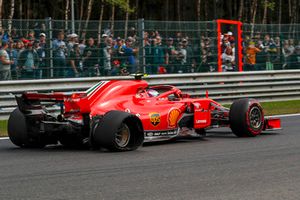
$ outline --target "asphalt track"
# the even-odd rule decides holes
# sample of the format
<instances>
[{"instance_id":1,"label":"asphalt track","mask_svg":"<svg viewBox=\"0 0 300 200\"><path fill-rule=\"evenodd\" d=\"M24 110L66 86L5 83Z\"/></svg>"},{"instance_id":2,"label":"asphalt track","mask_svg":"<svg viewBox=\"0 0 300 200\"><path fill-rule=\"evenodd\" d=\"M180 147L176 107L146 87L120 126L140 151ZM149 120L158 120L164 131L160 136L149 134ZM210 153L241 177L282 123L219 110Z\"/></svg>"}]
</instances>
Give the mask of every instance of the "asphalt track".
<instances>
[{"instance_id":1,"label":"asphalt track","mask_svg":"<svg viewBox=\"0 0 300 200\"><path fill-rule=\"evenodd\" d=\"M217 132L210 132L205 139L187 140L168 143L159 143L147 145L134 152L115 153L83 150L71 150L65 149L61 146L53 146L40 150L21 149L14 146L7 140L0 140L0 199L6 200L13 199L39 200L50 199L77 199L81 200L88 199L116 199L120 200L131 199L171 199L232 200L280 200L293 200L300 199L300 135L299 128L300 116L282 118L283 130L267 133L255 138L237 138L230 134L228 129L223 129Z\"/></svg>"}]
</instances>

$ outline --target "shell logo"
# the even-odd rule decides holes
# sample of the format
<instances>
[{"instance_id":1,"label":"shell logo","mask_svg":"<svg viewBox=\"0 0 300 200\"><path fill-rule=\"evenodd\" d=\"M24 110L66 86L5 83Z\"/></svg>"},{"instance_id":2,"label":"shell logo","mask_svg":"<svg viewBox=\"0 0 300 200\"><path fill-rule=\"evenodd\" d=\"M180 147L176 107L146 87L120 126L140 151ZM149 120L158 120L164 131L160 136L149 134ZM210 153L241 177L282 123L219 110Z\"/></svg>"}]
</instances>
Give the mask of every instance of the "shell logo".
<instances>
[{"instance_id":1,"label":"shell logo","mask_svg":"<svg viewBox=\"0 0 300 200\"><path fill-rule=\"evenodd\" d=\"M180 114L180 110L178 109L173 109L169 111L168 117L168 121L169 127L174 128L172 127L176 127L178 118Z\"/></svg>"}]
</instances>

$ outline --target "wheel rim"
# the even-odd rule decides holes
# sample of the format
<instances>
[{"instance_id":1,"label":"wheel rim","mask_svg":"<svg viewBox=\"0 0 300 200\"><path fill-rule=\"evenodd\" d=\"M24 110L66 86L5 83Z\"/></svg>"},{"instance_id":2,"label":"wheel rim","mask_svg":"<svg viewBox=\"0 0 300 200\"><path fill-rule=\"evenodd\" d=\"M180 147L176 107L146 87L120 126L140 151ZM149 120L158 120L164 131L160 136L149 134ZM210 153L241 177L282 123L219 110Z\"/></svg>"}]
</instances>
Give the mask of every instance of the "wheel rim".
<instances>
[{"instance_id":1,"label":"wheel rim","mask_svg":"<svg viewBox=\"0 0 300 200\"><path fill-rule=\"evenodd\" d=\"M121 147L126 147L128 144L130 140L130 131L129 127L125 124L122 124L116 135L115 141L118 146Z\"/></svg>"},{"instance_id":2,"label":"wheel rim","mask_svg":"<svg viewBox=\"0 0 300 200\"><path fill-rule=\"evenodd\" d=\"M253 129L257 130L258 128L259 130L262 124L262 114L261 110L257 107L253 107L253 109L252 107L249 113L250 125Z\"/></svg>"}]
</instances>

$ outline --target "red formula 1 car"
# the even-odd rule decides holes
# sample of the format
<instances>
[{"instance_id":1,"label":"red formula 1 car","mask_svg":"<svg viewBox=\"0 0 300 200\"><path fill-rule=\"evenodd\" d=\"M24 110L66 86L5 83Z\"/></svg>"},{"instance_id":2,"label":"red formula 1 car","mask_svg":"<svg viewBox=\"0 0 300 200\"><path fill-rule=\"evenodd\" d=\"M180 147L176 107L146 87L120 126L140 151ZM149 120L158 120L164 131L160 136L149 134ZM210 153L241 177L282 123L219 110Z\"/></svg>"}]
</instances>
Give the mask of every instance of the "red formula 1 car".
<instances>
[{"instance_id":1,"label":"red formula 1 car","mask_svg":"<svg viewBox=\"0 0 300 200\"><path fill-rule=\"evenodd\" d=\"M253 99L241 99L233 102L229 110L210 98L190 98L188 94L183 94L178 88L168 85L149 86L146 81L141 80L141 76L136 76L136 80L120 80L102 81L84 92L78 92L70 94L58 93L43 94L39 93L25 93L16 97L18 107L11 113L8 123L8 133L11 140L15 145L22 147L43 147L48 144L55 144L60 143L66 146L88 146L94 148L105 148L112 151L122 151L135 150L146 141L160 141L188 135L205 135L205 128L230 127L233 133L239 137L258 136L263 130L280 128L280 119L265 118L259 102ZM60 106L60 113L51 112L49 106Z\"/></svg>"}]
</instances>

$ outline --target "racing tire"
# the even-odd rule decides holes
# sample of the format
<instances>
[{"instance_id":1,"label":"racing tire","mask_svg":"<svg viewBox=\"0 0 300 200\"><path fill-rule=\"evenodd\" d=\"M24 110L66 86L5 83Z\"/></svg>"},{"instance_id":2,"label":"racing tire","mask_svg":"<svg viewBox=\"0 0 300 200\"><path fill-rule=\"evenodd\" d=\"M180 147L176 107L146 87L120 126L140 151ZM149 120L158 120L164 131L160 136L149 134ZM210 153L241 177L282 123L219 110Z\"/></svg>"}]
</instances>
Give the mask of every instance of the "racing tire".
<instances>
[{"instance_id":1,"label":"racing tire","mask_svg":"<svg viewBox=\"0 0 300 200\"><path fill-rule=\"evenodd\" d=\"M116 111L109 111L104 115L102 119L98 120L91 129L90 142L93 148L97 147L100 148L105 148L111 151L130 151L135 150L143 144L144 138L144 133L142 124L139 118L136 116L126 112Z\"/></svg>"},{"instance_id":2,"label":"racing tire","mask_svg":"<svg viewBox=\"0 0 300 200\"><path fill-rule=\"evenodd\" d=\"M258 135L262 132L264 125L264 117L263 110L261 106L258 101L254 99L250 99L246 98L247 99L240 99L233 102L230 108L229 117L230 123L230 127L232 131L236 136L241 137L253 137Z\"/></svg>"},{"instance_id":3,"label":"racing tire","mask_svg":"<svg viewBox=\"0 0 300 200\"><path fill-rule=\"evenodd\" d=\"M16 146L30 148L43 148L45 145L45 143L32 138L29 136L27 124L25 115L18 109L20 108L16 108L10 115L9 119L8 120L8 135L12 143L16 145Z\"/></svg>"}]
</instances>

